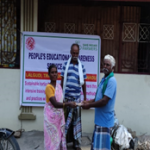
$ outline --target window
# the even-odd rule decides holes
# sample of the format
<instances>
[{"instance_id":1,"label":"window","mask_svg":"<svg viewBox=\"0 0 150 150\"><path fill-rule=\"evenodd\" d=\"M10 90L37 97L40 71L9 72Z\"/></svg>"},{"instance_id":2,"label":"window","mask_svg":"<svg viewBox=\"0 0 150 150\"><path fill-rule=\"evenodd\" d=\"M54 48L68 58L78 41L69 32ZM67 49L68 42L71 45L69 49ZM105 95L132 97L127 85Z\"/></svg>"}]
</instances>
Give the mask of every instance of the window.
<instances>
[{"instance_id":1,"label":"window","mask_svg":"<svg viewBox=\"0 0 150 150\"><path fill-rule=\"evenodd\" d=\"M20 20L20 1L18 0L0 0L0 67L3 68L19 68L20 66L20 34L19 30L20 26L19 22Z\"/></svg>"}]
</instances>

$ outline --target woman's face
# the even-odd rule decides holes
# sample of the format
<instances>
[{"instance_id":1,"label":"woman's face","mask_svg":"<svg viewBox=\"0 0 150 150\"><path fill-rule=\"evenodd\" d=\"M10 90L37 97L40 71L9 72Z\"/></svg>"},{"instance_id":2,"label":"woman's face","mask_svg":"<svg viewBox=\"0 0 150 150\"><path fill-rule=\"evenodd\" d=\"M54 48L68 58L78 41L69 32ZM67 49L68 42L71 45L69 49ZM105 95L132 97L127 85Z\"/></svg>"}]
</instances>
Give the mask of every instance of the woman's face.
<instances>
[{"instance_id":1,"label":"woman's face","mask_svg":"<svg viewBox=\"0 0 150 150\"><path fill-rule=\"evenodd\" d=\"M58 72L57 74L57 69L55 68L51 68L50 74L49 74L51 82L52 81L56 81L57 80Z\"/></svg>"}]
</instances>

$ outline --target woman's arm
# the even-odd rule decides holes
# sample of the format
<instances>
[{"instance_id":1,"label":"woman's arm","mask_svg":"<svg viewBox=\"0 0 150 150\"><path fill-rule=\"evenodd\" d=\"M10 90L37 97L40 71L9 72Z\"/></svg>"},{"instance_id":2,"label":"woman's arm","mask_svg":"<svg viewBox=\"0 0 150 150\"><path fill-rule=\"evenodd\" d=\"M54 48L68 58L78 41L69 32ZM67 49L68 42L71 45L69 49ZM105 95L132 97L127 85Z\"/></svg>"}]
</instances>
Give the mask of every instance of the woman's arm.
<instances>
[{"instance_id":1,"label":"woman's arm","mask_svg":"<svg viewBox=\"0 0 150 150\"><path fill-rule=\"evenodd\" d=\"M68 102L60 103L62 102L57 102L55 96L54 96L49 99L52 104L55 108L62 108L68 106L74 108L76 107L76 103L74 102Z\"/></svg>"}]
</instances>

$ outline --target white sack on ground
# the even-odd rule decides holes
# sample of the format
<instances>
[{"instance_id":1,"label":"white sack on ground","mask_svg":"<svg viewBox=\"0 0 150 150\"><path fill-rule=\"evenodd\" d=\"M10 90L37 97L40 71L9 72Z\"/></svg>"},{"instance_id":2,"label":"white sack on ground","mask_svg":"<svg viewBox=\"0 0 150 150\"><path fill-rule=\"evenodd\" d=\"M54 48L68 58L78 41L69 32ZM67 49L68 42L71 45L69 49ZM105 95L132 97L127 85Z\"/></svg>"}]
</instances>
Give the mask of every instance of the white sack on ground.
<instances>
[{"instance_id":1,"label":"white sack on ground","mask_svg":"<svg viewBox=\"0 0 150 150\"><path fill-rule=\"evenodd\" d=\"M121 149L126 149L130 147L130 142L132 138L132 136L123 125L119 125L119 127L116 132L115 134L114 141L115 143L119 145Z\"/></svg>"}]
</instances>

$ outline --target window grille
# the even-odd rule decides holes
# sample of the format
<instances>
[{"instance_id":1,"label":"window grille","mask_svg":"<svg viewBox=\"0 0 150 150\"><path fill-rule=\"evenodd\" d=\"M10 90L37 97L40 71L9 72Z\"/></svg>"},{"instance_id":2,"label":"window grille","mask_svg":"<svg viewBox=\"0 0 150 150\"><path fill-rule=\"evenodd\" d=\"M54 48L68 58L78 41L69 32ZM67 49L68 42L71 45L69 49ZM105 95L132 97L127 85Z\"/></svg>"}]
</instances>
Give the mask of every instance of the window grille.
<instances>
[{"instance_id":1,"label":"window grille","mask_svg":"<svg viewBox=\"0 0 150 150\"><path fill-rule=\"evenodd\" d=\"M75 33L75 24L73 23L64 23L64 33Z\"/></svg>"},{"instance_id":2,"label":"window grille","mask_svg":"<svg viewBox=\"0 0 150 150\"><path fill-rule=\"evenodd\" d=\"M137 31L137 24L133 23L123 23L123 42L135 42L136 41Z\"/></svg>"},{"instance_id":3,"label":"window grille","mask_svg":"<svg viewBox=\"0 0 150 150\"><path fill-rule=\"evenodd\" d=\"M150 41L150 24L144 24L142 23L138 25L139 30L137 31L139 31L138 38L138 42L144 42L149 43Z\"/></svg>"},{"instance_id":4,"label":"window grille","mask_svg":"<svg viewBox=\"0 0 150 150\"><path fill-rule=\"evenodd\" d=\"M15 65L16 58L17 54L17 15L16 0L0 0L0 66L3 67L14 67Z\"/></svg>"},{"instance_id":5,"label":"window grille","mask_svg":"<svg viewBox=\"0 0 150 150\"><path fill-rule=\"evenodd\" d=\"M103 25L103 39L113 40L114 38L114 25Z\"/></svg>"},{"instance_id":6,"label":"window grille","mask_svg":"<svg viewBox=\"0 0 150 150\"><path fill-rule=\"evenodd\" d=\"M45 32L55 32L56 27L56 23L52 22L45 22Z\"/></svg>"},{"instance_id":7,"label":"window grille","mask_svg":"<svg viewBox=\"0 0 150 150\"><path fill-rule=\"evenodd\" d=\"M95 26L94 24L84 24L84 34L88 34L93 35L94 34Z\"/></svg>"}]
</instances>

